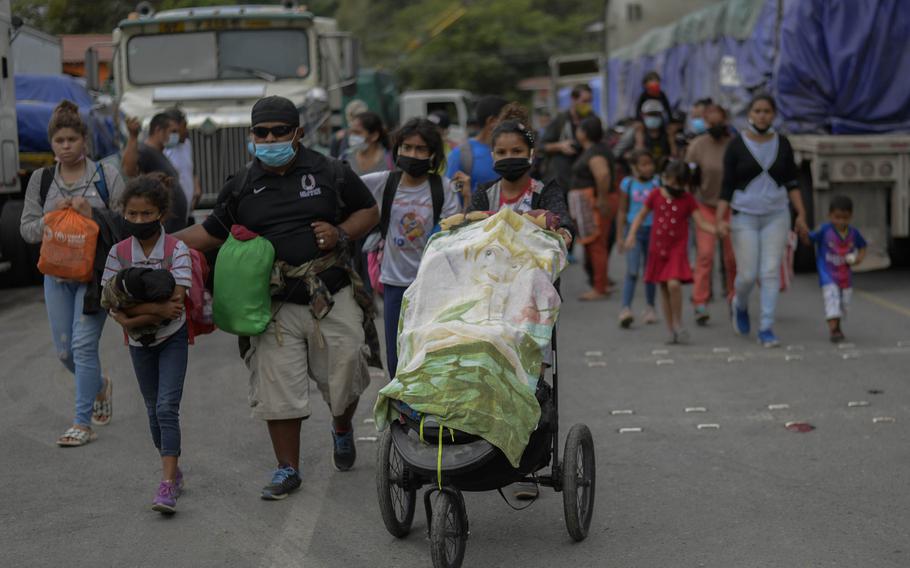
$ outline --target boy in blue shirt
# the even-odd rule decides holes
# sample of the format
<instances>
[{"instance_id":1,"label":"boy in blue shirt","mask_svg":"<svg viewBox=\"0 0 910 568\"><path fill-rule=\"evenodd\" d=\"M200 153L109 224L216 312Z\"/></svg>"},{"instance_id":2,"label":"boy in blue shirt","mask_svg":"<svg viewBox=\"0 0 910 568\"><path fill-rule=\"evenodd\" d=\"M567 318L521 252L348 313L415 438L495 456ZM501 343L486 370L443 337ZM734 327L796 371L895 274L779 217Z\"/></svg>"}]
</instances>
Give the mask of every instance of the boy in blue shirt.
<instances>
[{"instance_id":1,"label":"boy in blue shirt","mask_svg":"<svg viewBox=\"0 0 910 568\"><path fill-rule=\"evenodd\" d=\"M839 195L833 197L829 206L829 222L824 224L816 231L810 233L810 238L815 244L817 269L824 300L826 317L829 326L830 340L834 343L841 343L845 338L840 325L852 295L852 274L851 267L860 264L866 255L866 241L855 227L849 226L852 219L853 205L851 198Z\"/></svg>"},{"instance_id":2,"label":"boy in blue shirt","mask_svg":"<svg viewBox=\"0 0 910 568\"><path fill-rule=\"evenodd\" d=\"M493 131L499 122L499 114L508 102L500 97L488 96L480 99L475 108L476 118L481 129L476 137L470 139L450 152L446 159L447 167L445 176L457 183L463 183L465 175L470 178L470 193L464 191L461 195L465 205L470 204L470 197L479 185L496 181L499 177L493 169L493 162L492 149L490 145ZM466 152L470 147L470 155ZM463 171L463 175L458 174Z\"/></svg>"}]
</instances>

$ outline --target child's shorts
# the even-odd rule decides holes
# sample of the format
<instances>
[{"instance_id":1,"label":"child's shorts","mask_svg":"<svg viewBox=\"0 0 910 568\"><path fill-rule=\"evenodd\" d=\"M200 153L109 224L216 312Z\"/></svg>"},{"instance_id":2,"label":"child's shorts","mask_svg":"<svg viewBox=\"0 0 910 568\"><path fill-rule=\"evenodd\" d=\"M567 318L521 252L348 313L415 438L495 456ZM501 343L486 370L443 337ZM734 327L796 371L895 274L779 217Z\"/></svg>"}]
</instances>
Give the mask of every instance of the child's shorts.
<instances>
[{"instance_id":1,"label":"child's shorts","mask_svg":"<svg viewBox=\"0 0 910 568\"><path fill-rule=\"evenodd\" d=\"M828 284L821 287L824 299L826 319L831 319L844 318L852 296L852 288L841 288L835 284Z\"/></svg>"}]
</instances>

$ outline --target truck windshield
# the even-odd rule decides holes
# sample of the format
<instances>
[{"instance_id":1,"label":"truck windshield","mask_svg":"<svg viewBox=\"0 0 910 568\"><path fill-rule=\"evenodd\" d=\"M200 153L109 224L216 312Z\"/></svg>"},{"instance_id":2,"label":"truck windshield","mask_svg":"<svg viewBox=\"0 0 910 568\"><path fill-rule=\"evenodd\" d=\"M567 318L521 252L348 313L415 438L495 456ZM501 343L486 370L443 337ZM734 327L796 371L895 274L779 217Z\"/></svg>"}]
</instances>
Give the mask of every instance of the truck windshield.
<instances>
[{"instance_id":1,"label":"truck windshield","mask_svg":"<svg viewBox=\"0 0 910 568\"><path fill-rule=\"evenodd\" d=\"M132 83L141 85L209 81L227 79L257 78L269 81L285 78L304 78L310 73L307 32L297 29L275 30L233 31L146 35L133 37L128 43L127 51L129 78Z\"/></svg>"}]
</instances>

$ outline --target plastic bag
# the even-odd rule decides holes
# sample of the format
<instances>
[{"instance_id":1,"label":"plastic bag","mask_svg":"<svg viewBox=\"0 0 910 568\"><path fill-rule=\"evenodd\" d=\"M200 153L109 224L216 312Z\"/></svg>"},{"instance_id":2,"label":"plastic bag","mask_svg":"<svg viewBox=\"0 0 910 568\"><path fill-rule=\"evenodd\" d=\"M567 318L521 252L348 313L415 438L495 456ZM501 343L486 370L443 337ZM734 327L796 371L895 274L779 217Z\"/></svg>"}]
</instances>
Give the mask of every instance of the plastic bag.
<instances>
[{"instance_id":1,"label":"plastic bag","mask_svg":"<svg viewBox=\"0 0 910 568\"><path fill-rule=\"evenodd\" d=\"M88 283L92 278L99 227L96 222L69 208L48 212L44 218L45 229L40 250L40 256L37 267L42 274L64 279Z\"/></svg>"},{"instance_id":2,"label":"plastic bag","mask_svg":"<svg viewBox=\"0 0 910 568\"><path fill-rule=\"evenodd\" d=\"M242 336L253 336L261 334L268 326L272 316L271 311L270 279L275 253L274 248L268 240L236 225L232 229L231 234L219 251L215 265L213 311L214 322L217 327L226 332Z\"/></svg>"}]
</instances>

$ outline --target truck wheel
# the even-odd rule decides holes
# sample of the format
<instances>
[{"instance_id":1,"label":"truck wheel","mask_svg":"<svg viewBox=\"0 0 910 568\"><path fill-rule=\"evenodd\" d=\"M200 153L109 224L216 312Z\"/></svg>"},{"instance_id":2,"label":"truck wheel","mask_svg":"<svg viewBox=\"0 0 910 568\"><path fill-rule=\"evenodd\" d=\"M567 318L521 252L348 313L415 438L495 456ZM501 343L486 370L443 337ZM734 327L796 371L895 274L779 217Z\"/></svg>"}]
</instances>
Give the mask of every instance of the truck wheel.
<instances>
[{"instance_id":1,"label":"truck wheel","mask_svg":"<svg viewBox=\"0 0 910 568\"><path fill-rule=\"evenodd\" d=\"M889 255L891 259L891 265L894 267L910 267L910 238L893 238L889 250Z\"/></svg>"},{"instance_id":2,"label":"truck wheel","mask_svg":"<svg viewBox=\"0 0 910 568\"><path fill-rule=\"evenodd\" d=\"M21 217L24 205L23 200L10 200L4 204L0 213L0 250L4 260L11 262L11 267L6 275L5 279L11 286L23 286L37 283L40 279L40 274L36 269L40 246L27 244L22 238L19 231Z\"/></svg>"}]
</instances>

